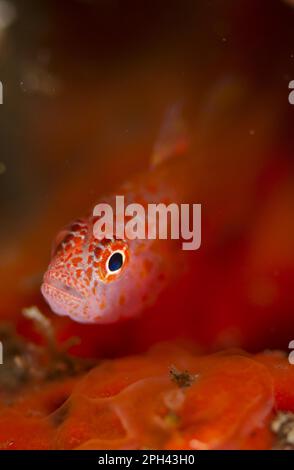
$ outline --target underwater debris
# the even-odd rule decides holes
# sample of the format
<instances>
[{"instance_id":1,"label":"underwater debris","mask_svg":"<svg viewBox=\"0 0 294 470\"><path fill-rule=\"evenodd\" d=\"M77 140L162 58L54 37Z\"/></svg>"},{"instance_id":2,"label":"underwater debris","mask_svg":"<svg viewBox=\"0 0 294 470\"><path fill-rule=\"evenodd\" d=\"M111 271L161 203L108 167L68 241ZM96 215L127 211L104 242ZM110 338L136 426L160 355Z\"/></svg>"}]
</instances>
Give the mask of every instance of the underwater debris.
<instances>
[{"instance_id":1,"label":"underwater debris","mask_svg":"<svg viewBox=\"0 0 294 470\"><path fill-rule=\"evenodd\" d=\"M67 352L69 347L77 341L76 337L71 339L61 346L56 341L54 330L49 320L39 311L37 307L31 307L23 310L24 316L33 321L37 329L46 341L44 346L35 344L18 335L13 326L9 324L2 324L0 330L0 340L2 344L4 360L1 366L0 383L0 392L7 393L16 392L20 392L24 386L32 385L34 383L41 383L77 375L88 370L92 367L97 364L97 361L78 358L72 356Z\"/></svg>"},{"instance_id":2,"label":"underwater debris","mask_svg":"<svg viewBox=\"0 0 294 470\"><path fill-rule=\"evenodd\" d=\"M0 339L3 346L3 353L4 359L1 365L0 384L0 390L10 391L18 391L21 386L31 381L39 380L43 378L43 373L42 368L39 363L40 358L39 353L39 348L35 345L31 343L27 343L24 339L18 336L12 326L3 324L0 330Z\"/></svg>"},{"instance_id":3,"label":"underwater debris","mask_svg":"<svg viewBox=\"0 0 294 470\"><path fill-rule=\"evenodd\" d=\"M54 330L51 321L35 306L27 308L24 308L22 312L26 318L32 320L37 330L46 341L47 343L46 348L42 351L48 355L49 361L47 370L45 375L45 379L55 379L61 376L71 376L90 369L92 367L97 364L97 360L83 359L71 356L68 352L70 347L79 343L79 337L71 337L66 342L61 345L59 345L56 339Z\"/></svg>"},{"instance_id":4,"label":"underwater debris","mask_svg":"<svg viewBox=\"0 0 294 470\"><path fill-rule=\"evenodd\" d=\"M46 317L42 313L36 306L31 306L33 307L24 308L22 311L23 316L28 319L33 321L37 329L41 334L45 338L46 338L50 347L55 348L55 336L53 328L50 320Z\"/></svg>"},{"instance_id":5,"label":"underwater debris","mask_svg":"<svg viewBox=\"0 0 294 470\"><path fill-rule=\"evenodd\" d=\"M273 448L277 450L294 450L294 413L290 412L279 412L271 424L271 429L273 433L277 435L277 441Z\"/></svg>"},{"instance_id":6,"label":"underwater debris","mask_svg":"<svg viewBox=\"0 0 294 470\"><path fill-rule=\"evenodd\" d=\"M190 387L197 377L197 375L194 375L190 374L186 369L182 372L180 372L175 366L171 366L170 372L171 380L177 384L180 388Z\"/></svg>"}]
</instances>

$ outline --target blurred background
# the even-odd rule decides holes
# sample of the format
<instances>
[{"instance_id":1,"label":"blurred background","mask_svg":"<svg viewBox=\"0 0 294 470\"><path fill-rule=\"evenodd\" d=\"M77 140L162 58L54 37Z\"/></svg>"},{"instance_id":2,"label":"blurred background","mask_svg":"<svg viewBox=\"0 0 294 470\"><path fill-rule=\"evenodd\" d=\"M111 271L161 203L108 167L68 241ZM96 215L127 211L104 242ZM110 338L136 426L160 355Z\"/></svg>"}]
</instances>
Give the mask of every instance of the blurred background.
<instances>
[{"instance_id":1,"label":"blurred background","mask_svg":"<svg viewBox=\"0 0 294 470\"><path fill-rule=\"evenodd\" d=\"M227 186L227 199L242 198L243 192L235 196L234 188L244 188L244 198L252 197L258 207L230 260L225 257L225 248L219 251L217 259L200 261L205 269L201 302L202 316L207 316L210 329L202 324L201 343L216 346L239 345L253 349L279 347L286 349L290 340L294 339L294 177L293 173L294 109L288 102L288 84L294 77L294 11L289 0L186 0L182 1L56 0L0 0L0 77L4 90L4 102L0 107L0 318L22 323L20 310L33 304L46 311L46 306L39 292L42 275L49 261L51 243L58 230L69 221L87 212L102 194L109 192L136 172L146 169L165 111L176 102L187 102L191 123L202 117L211 104L211 91L226 81L245 89L239 116L249 116L238 134L232 127L236 162L255 174L254 184L244 177L243 169L235 173L233 187ZM257 139L262 149L261 154L239 155L249 139ZM271 122L263 128L261 137L257 123ZM208 145L218 151L218 143L212 139ZM223 165L220 156L214 177ZM139 335L136 342L143 344L145 339ZM226 128L228 142L231 131ZM228 236L227 245L233 243Z\"/></svg>"}]
</instances>

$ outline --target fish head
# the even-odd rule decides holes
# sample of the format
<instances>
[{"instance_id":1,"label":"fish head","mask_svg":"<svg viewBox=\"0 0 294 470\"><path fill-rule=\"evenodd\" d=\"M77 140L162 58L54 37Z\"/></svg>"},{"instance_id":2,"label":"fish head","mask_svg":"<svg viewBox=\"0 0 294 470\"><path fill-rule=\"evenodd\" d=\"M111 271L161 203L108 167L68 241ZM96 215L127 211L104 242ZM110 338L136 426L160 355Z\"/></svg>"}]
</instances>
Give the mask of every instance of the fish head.
<instances>
[{"instance_id":1,"label":"fish head","mask_svg":"<svg viewBox=\"0 0 294 470\"><path fill-rule=\"evenodd\" d=\"M86 323L111 323L121 319L131 317L137 314L147 305L151 303L164 284L166 272L163 261L163 251L147 240L127 240L112 238L96 239L93 233L94 217L83 220L77 220L59 234L54 245L51 261L44 277L41 289L43 295L55 313L64 316L68 316L77 322Z\"/></svg>"}]
</instances>

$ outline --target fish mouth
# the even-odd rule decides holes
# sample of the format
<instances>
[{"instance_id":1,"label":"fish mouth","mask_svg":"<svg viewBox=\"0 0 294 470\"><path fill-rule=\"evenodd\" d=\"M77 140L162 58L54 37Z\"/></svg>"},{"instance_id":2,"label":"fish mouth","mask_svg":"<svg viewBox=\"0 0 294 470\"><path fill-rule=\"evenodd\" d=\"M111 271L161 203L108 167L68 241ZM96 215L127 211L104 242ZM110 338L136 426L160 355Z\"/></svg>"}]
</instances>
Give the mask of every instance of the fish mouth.
<instances>
[{"instance_id":1,"label":"fish mouth","mask_svg":"<svg viewBox=\"0 0 294 470\"><path fill-rule=\"evenodd\" d=\"M79 301L84 300L84 296L76 289L60 281L55 279L50 278L45 280L44 281L42 285L42 291L46 290L46 286L52 289L56 290L65 294Z\"/></svg>"}]
</instances>

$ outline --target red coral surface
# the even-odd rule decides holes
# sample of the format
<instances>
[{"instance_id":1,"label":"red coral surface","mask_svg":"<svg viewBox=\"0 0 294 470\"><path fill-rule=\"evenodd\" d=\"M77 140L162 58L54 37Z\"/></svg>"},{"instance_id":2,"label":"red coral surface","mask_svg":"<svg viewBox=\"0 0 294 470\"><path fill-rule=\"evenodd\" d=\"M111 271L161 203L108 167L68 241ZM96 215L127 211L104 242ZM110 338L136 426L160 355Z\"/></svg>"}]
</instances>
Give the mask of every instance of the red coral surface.
<instances>
[{"instance_id":1,"label":"red coral surface","mask_svg":"<svg viewBox=\"0 0 294 470\"><path fill-rule=\"evenodd\" d=\"M230 351L206 356L200 355L190 347L166 343L154 347L144 355L102 361L90 371L71 378L47 381L25 386L22 393L8 399L5 393L1 393L0 428L0 448L5 449L223 449L268 449L279 445L279 436L272 424L280 411L286 412L289 417L294 410L294 370L284 355L278 352L266 353L252 356L239 351Z\"/></svg>"}]
</instances>

